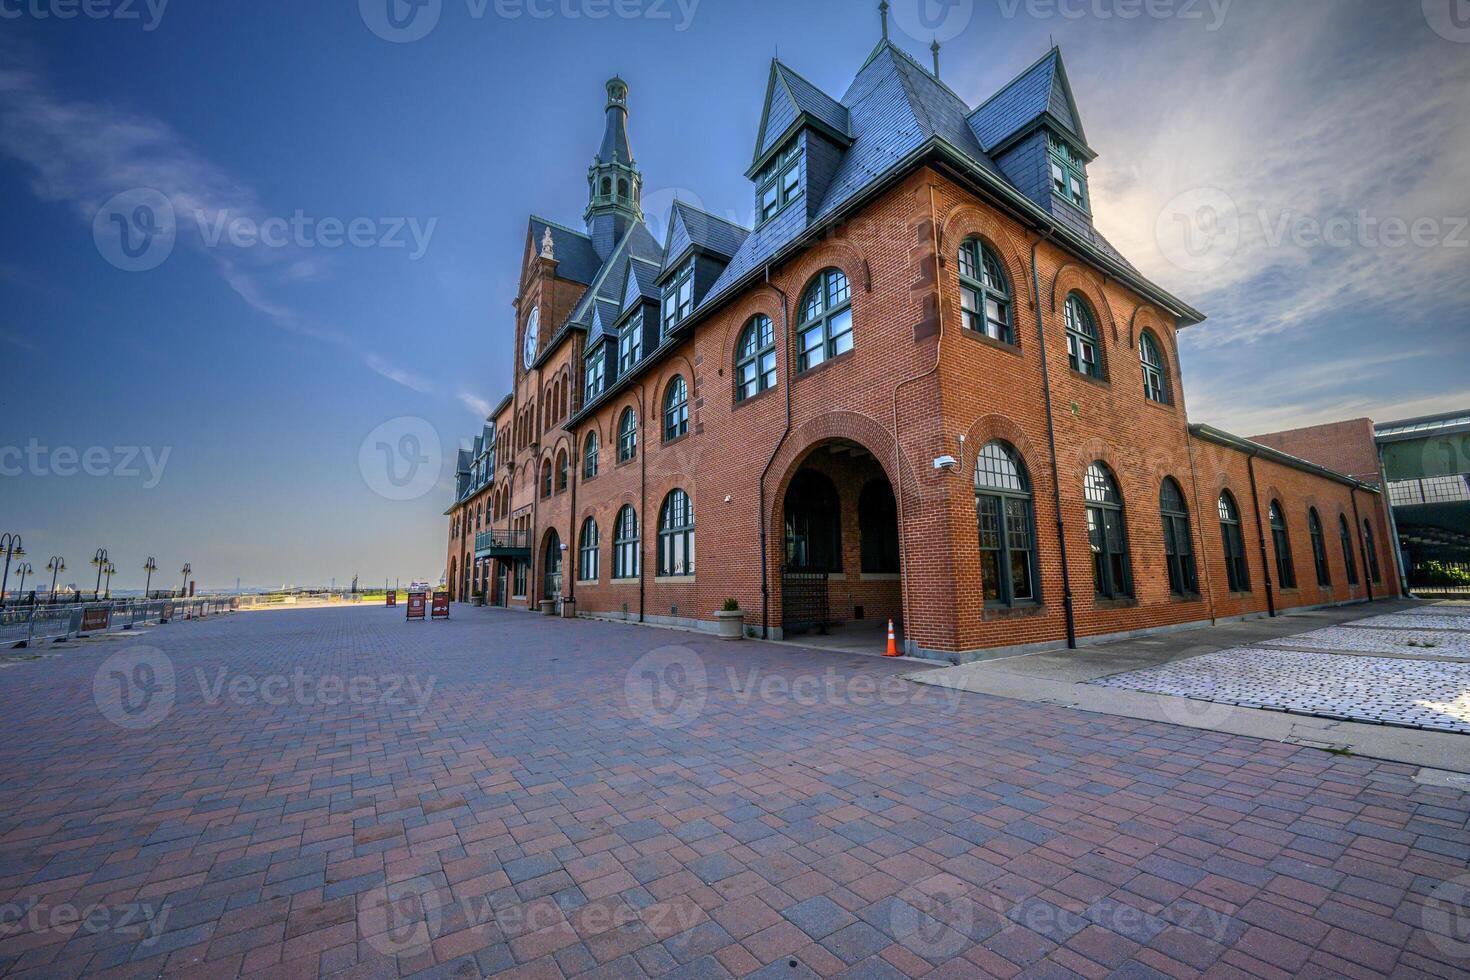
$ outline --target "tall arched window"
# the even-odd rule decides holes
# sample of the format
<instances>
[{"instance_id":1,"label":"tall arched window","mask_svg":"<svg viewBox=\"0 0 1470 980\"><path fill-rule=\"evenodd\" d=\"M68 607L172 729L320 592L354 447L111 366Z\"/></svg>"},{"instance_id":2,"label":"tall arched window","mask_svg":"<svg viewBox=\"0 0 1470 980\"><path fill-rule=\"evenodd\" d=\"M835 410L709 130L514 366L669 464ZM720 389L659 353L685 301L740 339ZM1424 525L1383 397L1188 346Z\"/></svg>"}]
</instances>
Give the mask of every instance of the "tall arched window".
<instances>
[{"instance_id":1,"label":"tall arched window","mask_svg":"<svg viewBox=\"0 0 1470 980\"><path fill-rule=\"evenodd\" d=\"M593 430L587 437L584 448L583 463L584 479L590 479L598 475L599 463L599 438L597 432Z\"/></svg>"},{"instance_id":2,"label":"tall arched window","mask_svg":"<svg viewBox=\"0 0 1470 980\"><path fill-rule=\"evenodd\" d=\"M598 525L593 517L589 516L584 521L581 528L579 538L578 577L580 581L596 581L599 577L599 558L600 536Z\"/></svg>"},{"instance_id":3,"label":"tall arched window","mask_svg":"<svg viewBox=\"0 0 1470 980\"><path fill-rule=\"evenodd\" d=\"M961 244L959 251L959 277L964 327L1003 342L1015 344L1015 337L1012 315L1012 293L998 258L991 249L977 238L971 237Z\"/></svg>"},{"instance_id":4,"label":"tall arched window","mask_svg":"<svg viewBox=\"0 0 1470 980\"><path fill-rule=\"evenodd\" d=\"M1279 501L1272 500L1269 511L1269 520L1280 588L1295 590L1297 583L1289 535L1283 511Z\"/></svg>"},{"instance_id":5,"label":"tall arched window","mask_svg":"<svg viewBox=\"0 0 1470 980\"><path fill-rule=\"evenodd\" d=\"M558 452L556 463L556 488L558 492L564 491L568 488L569 482L569 458L568 454L564 449Z\"/></svg>"},{"instance_id":6,"label":"tall arched window","mask_svg":"<svg viewBox=\"0 0 1470 980\"><path fill-rule=\"evenodd\" d=\"M826 476L813 470L803 469L794 476L786 493L784 509L786 564L793 571L838 572L842 571L840 508L836 489Z\"/></svg>"},{"instance_id":7,"label":"tall arched window","mask_svg":"<svg viewBox=\"0 0 1470 980\"><path fill-rule=\"evenodd\" d=\"M977 457L974 474L982 591L986 604L1007 606L1037 601L1035 535L1030 483L1024 463L1014 449L1005 443L996 441L984 446Z\"/></svg>"},{"instance_id":8,"label":"tall arched window","mask_svg":"<svg viewBox=\"0 0 1470 980\"><path fill-rule=\"evenodd\" d=\"M1071 293L1067 298L1065 306L1065 319L1070 367L1079 373L1092 377L1102 379L1105 375L1100 356L1100 342L1096 318L1086 301L1078 293Z\"/></svg>"},{"instance_id":9,"label":"tall arched window","mask_svg":"<svg viewBox=\"0 0 1470 980\"><path fill-rule=\"evenodd\" d=\"M1183 494L1177 482L1167 476L1163 482L1160 495L1160 507L1164 536L1166 562L1171 593L1180 596L1196 596L1199 591L1196 565L1193 553L1187 505Z\"/></svg>"},{"instance_id":10,"label":"tall arched window","mask_svg":"<svg viewBox=\"0 0 1470 980\"><path fill-rule=\"evenodd\" d=\"M736 400L741 401L775 386L777 379L776 349L773 323L770 318L759 313L747 323L740 334L736 348L735 378L736 382Z\"/></svg>"},{"instance_id":11,"label":"tall arched window","mask_svg":"<svg viewBox=\"0 0 1470 980\"><path fill-rule=\"evenodd\" d=\"M637 448L637 420L635 410L630 406L623 411L619 419L618 430L618 462L626 462L634 458Z\"/></svg>"},{"instance_id":12,"label":"tall arched window","mask_svg":"<svg viewBox=\"0 0 1470 980\"><path fill-rule=\"evenodd\" d=\"M1219 498L1218 507L1229 591L1237 593L1250 592L1250 585L1240 515L1234 496L1225 490Z\"/></svg>"},{"instance_id":13,"label":"tall arched window","mask_svg":"<svg viewBox=\"0 0 1470 980\"><path fill-rule=\"evenodd\" d=\"M1364 539L1368 570L1371 582L1375 584L1381 584L1382 578L1372 526L1370 520L1364 519L1363 523Z\"/></svg>"},{"instance_id":14,"label":"tall arched window","mask_svg":"<svg viewBox=\"0 0 1470 980\"><path fill-rule=\"evenodd\" d=\"M687 385L682 375L676 375L667 387L664 399L664 441L671 441L687 434L689 429L689 409Z\"/></svg>"},{"instance_id":15,"label":"tall arched window","mask_svg":"<svg viewBox=\"0 0 1470 980\"><path fill-rule=\"evenodd\" d=\"M613 577L619 579L637 578L639 571L639 531L637 513L631 505L625 505L618 513L615 525Z\"/></svg>"},{"instance_id":16,"label":"tall arched window","mask_svg":"<svg viewBox=\"0 0 1470 980\"><path fill-rule=\"evenodd\" d=\"M1309 511L1309 532L1317 580L1320 587L1326 588L1331 586L1331 578L1323 530L1317 509L1313 506Z\"/></svg>"},{"instance_id":17,"label":"tall arched window","mask_svg":"<svg viewBox=\"0 0 1470 980\"><path fill-rule=\"evenodd\" d=\"M866 482L860 493L858 503L858 520L860 540L860 569L863 573L878 574L897 574L900 570L899 539L896 501L887 477L879 477Z\"/></svg>"},{"instance_id":18,"label":"tall arched window","mask_svg":"<svg viewBox=\"0 0 1470 980\"><path fill-rule=\"evenodd\" d=\"M550 460L543 461L541 472L541 496L544 498L551 496L553 488L552 464Z\"/></svg>"},{"instance_id":19,"label":"tall arched window","mask_svg":"<svg viewBox=\"0 0 1470 980\"><path fill-rule=\"evenodd\" d=\"M1158 342L1150 331L1145 330L1140 334L1139 351L1145 396L1148 400L1162 404L1170 404L1167 367Z\"/></svg>"},{"instance_id":20,"label":"tall arched window","mask_svg":"<svg viewBox=\"0 0 1470 980\"><path fill-rule=\"evenodd\" d=\"M695 548L695 526L693 510L688 495L681 489L675 489L666 496L660 512L659 520L657 576L685 576L694 574Z\"/></svg>"},{"instance_id":21,"label":"tall arched window","mask_svg":"<svg viewBox=\"0 0 1470 980\"><path fill-rule=\"evenodd\" d=\"M1093 463L1087 470L1085 485L1089 541L1094 558L1095 585L1097 595L1103 598L1130 597L1132 590L1123 502L1110 469L1100 463Z\"/></svg>"},{"instance_id":22,"label":"tall arched window","mask_svg":"<svg viewBox=\"0 0 1470 980\"><path fill-rule=\"evenodd\" d=\"M1356 561L1349 524L1345 515L1340 514L1339 518L1340 528L1340 540L1348 582L1350 586L1357 586L1359 582Z\"/></svg>"},{"instance_id":23,"label":"tall arched window","mask_svg":"<svg viewBox=\"0 0 1470 980\"><path fill-rule=\"evenodd\" d=\"M819 273L808 286L802 296L797 332L797 372L804 371L853 349L851 290L847 277L839 269L831 268Z\"/></svg>"}]
</instances>

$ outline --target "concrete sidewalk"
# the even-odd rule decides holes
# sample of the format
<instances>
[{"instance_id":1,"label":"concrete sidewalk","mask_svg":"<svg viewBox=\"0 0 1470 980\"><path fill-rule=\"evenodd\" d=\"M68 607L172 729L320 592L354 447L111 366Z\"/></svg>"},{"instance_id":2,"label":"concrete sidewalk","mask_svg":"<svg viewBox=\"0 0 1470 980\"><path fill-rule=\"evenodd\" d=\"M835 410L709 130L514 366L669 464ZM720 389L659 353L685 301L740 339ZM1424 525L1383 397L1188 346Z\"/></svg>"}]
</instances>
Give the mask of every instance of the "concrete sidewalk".
<instances>
[{"instance_id":1,"label":"concrete sidewalk","mask_svg":"<svg viewBox=\"0 0 1470 980\"><path fill-rule=\"evenodd\" d=\"M980 662L907 676L913 682L1043 704L1057 705L1105 714L1254 737L1411 764L1452 773L1470 773L1470 738L1460 735L1330 719L1088 684L1097 679L1274 640L1379 615L1427 607L1425 602L1397 600L1295 614L1111 642L1074 650L1055 651Z\"/></svg>"}]
</instances>

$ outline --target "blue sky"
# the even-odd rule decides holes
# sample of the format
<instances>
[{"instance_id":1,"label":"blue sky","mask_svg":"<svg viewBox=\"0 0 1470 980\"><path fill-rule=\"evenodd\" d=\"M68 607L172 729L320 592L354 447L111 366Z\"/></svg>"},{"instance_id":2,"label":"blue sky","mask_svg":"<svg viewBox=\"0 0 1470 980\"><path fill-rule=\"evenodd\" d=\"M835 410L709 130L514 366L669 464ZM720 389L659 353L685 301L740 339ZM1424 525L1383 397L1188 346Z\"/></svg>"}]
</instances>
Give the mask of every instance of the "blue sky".
<instances>
[{"instance_id":1,"label":"blue sky","mask_svg":"<svg viewBox=\"0 0 1470 980\"><path fill-rule=\"evenodd\" d=\"M510 384L513 297L528 211L579 225L588 163L599 141L604 80L617 71L630 82L632 146L645 176L645 208L656 222L675 195L748 223L753 208L748 166L772 54L838 97L878 37L876 4L850 0L438 0L433 30L406 44L383 39L387 0L101 3L98 17L59 18L65 0L0 0L0 531L20 531L38 570L52 553L66 556L72 581L91 586L87 557L106 546L119 569L115 587L141 587L143 558L156 555L169 583L186 560L206 587L440 576L453 450ZM1192 418L1246 433L1364 414L1385 419L1470 405L1470 229L1470 4L1463 0L1294 0L1291 4L1245 0L893 0L893 37L923 61L938 34L945 81L975 105L1055 43L1061 44L1096 161L1090 170L1097 225L1147 274L1212 315L1185 335L1184 362ZM134 212L140 187L165 194L177 215L177 239L156 268L130 272L106 217ZM437 469L400 492L372 464L380 441L396 448L405 433ZM257 227L282 235L265 243L239 236Z\"/></svg>"}]
</instances>

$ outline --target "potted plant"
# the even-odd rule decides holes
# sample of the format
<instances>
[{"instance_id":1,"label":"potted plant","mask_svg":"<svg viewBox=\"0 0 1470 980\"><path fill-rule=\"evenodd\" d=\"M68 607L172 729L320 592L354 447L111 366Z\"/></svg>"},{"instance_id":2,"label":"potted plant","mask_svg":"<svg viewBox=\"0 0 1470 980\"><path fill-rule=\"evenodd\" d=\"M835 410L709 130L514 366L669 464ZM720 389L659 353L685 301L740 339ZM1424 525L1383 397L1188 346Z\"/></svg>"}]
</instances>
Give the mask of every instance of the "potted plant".
<instances>
[{"instance_id":1,"label":"potted plant","mask_svg":"<svg viewBox=\"0 0 1470 980\"><path fill-rule=\"evenodd\" d=\"M483 591L478 589L473 592L473 606L482 607L485 605L485 596Z\"/></svg>"},{"instance_id":2,"label":"potted plant","mask_svg":"<svg viewBox=\"0 0 1470 980\"><path fill-rule=\"evenodd\" d=\"M728 598L725 602L722 609L716 613L716 617L718 625L718 637L723 640L740 640L744 638L744 613L736 599Z\"/></svg>"}]
</instances>

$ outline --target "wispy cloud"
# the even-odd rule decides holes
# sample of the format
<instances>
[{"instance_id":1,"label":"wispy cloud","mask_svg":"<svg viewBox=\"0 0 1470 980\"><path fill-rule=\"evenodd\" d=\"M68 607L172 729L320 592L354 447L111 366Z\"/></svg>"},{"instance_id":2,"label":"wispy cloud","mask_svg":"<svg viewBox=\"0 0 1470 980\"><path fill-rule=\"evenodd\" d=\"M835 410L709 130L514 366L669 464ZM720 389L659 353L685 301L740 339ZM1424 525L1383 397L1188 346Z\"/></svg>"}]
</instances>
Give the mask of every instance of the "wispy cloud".
<instances>
[{"instance_id":1,"label":"wispy cloud","mask_svg":"<svg viewBox=\"0 0 1470 980\"><path fill-rule=\"evenodd\" d=\"M23 335L4 330L0 330L0 343L4 343L28 351L33 352L37 349L33 343Z\"/></svg>"},{"instance_id":2,"label":"wispy cloud","mask_svg":"<svg viewBox=\"0 0 1470 980\"><path fill-rule=\"evenodd\" d=\"M431 393L429 382L390 363L378 354L360 352L349 335L274 297L279 287L322 279L328 260L293 247L241 247L224 238L208 243L205 231L243 217L258 226L268 218L253 187L217 164L161 120L120 106L60 96L60 86L38 65L31 52L8 40L0 42L0 151L29 166L31 190L43 201L67 204L90 226L99 208L116 193L142 188L156 190L169 200L177 216L179 242L209 256L221 278L249 308L281 330L353 351L372 372L418 393Z\"/></svg>"},{"instance_id":3,"label":"wispy cloud","mask_svg":"<svg viewBox=\"0 0 1470 980\"><path fill-rule=\"evenodd\" d=\"M474 394L466 392L459 392L458 397L459 401L474 414L481 418L488 417L492 407L488 401Z\"/></svg>"}]
</instances>

